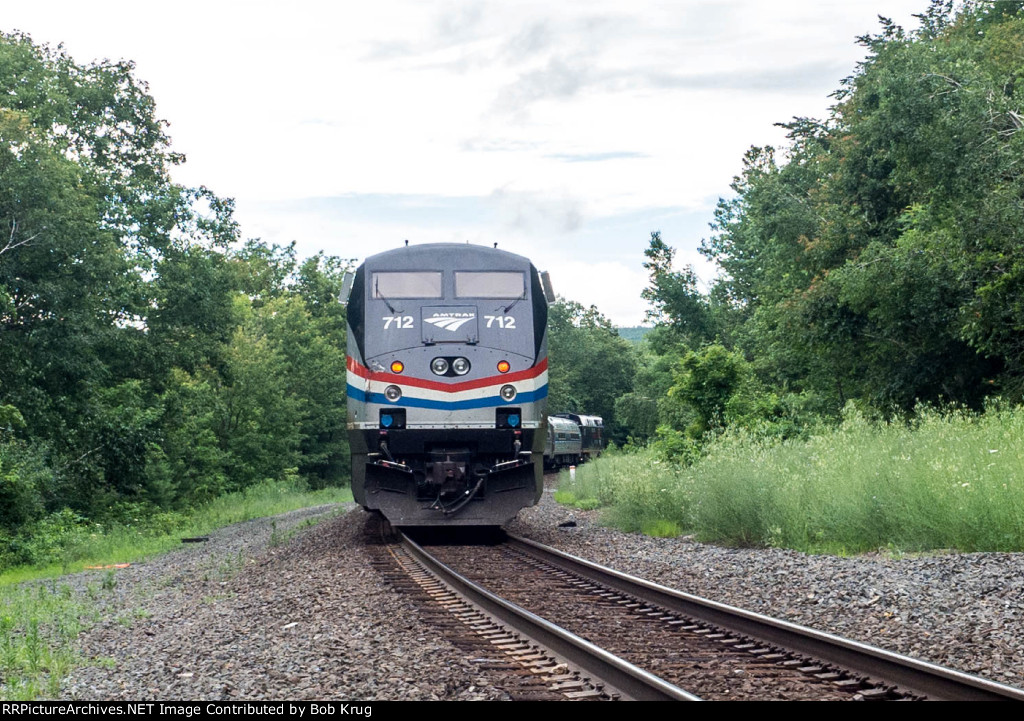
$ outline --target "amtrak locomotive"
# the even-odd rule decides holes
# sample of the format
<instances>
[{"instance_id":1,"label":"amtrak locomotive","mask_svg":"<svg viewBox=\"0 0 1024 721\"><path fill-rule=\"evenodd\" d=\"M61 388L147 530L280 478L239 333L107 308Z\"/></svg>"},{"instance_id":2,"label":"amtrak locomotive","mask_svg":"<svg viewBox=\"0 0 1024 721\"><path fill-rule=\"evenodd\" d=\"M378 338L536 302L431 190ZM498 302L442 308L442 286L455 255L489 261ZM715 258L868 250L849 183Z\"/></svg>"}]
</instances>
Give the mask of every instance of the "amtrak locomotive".
<instances>
[{"instance_id":1,"label":"amtrak locomotive","mask_svg":"<svg viewBox=\"0 0 1024 721\"><path fill-rule=\"evenodd\" d=\"M547 317L550 286L526 258L493 248L458 244L430 244L404 247L369 257L355 272L348 303L348 429L352 454L352 490L356 501L368 509L378 510L395 526L454 525L498 525L514 517L521 508L535 504L541 497L547 390Z\"/></svg>"}]
</instances>

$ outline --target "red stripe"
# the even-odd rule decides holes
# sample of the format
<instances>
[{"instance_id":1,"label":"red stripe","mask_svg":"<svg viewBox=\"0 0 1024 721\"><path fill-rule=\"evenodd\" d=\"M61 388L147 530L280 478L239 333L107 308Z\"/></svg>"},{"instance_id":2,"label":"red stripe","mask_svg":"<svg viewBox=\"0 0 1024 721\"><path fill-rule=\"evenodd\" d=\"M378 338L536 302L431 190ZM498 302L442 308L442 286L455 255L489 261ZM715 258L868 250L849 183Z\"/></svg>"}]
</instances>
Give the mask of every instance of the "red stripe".
<instances>
[{"instance_id":1,"label":"red stripe","mask_svg":"<svg viewBox=\"0 0 1024 721\"><path fill-rule=\"evenodd\" d=\"M412 387L451 392L456 392L484 387L503 382L512 382L535 378L547 369L547 358L542 359L538 364L526 370L478 379L460 382L442 382L383 372L372 371L360 364L352 356L347 356L347 369L359 376L369 380L394 383Z\"/></svg>"}]
</instances>

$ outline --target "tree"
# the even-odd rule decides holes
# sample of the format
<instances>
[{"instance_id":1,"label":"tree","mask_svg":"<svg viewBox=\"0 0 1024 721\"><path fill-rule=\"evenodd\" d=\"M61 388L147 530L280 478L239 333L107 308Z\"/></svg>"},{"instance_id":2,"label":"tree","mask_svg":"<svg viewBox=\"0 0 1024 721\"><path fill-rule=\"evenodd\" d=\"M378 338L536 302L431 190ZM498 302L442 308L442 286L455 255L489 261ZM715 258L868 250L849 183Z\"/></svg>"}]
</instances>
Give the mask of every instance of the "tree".
<instances>
[{"instance_id":1,"label":"tree","mask_svg":"<svg viewBox=\"0 0 1024 721\"><path fill-rule=\"evenodd\" d=\"M239 233L231 202L203 187L186 189L170 181L169 169L184 159L172 150L144 83L135 78L131 62L78 65L60 49L35 45L27 35L0 35L0 459L0 563L23 557L14 535L31 536L32 528L90 519L117 521L166 508L178 509L269 479L304 479L318 487L345 479L345 309L338 301L345 261L320 254L299 262L293 244L282 247L251 240L236 248Z\"/></svg>"},{"instance_id":2,"label":"tree","mask_svg":"<svg viewBox=\"0 0 1024 721\"><path fill-rule=\"evenodd\" d=\"M725 422L725 412L727 404L749 373L747 365L742 356L730 351L720 344L704 346L699 352L690 351L682 358L674 372L674 382L667 394L671 402L682 404L691 410L692 421L684 428L675 428L684 431L692 440L699 440L710 431L723 429Z\"/></svg>"},{"instance_id":3,"label":"tree","mask_svg":"<svg viewBox=\"0 0 1024 721\"><path fill-rule=\"evenodd\" d=\"M1019 301L1024 284L1020 259L1022 174L1020 167L1024 97L1017 78L1024 54L1024 20L1016 3L968 2L957 15L949 2L932 2L913 33L883 19L881 33L860 38L870 56L836 93L837 103L825 123L799 118L786 125L791 143L781 163L772 149L752 148L733 187L738 196L720 202L713 234L702 249L727 272L717 288L741 319L733 336L766 382L787 392L808 390L830 399L835 412L850 398L859 398L881 409L909 411L920 401L961 403L977 407L993 389L1024 389L1024 310Z\"/></svg>"},{"instance_id":4,"label":"tree","mask_svg":"<svg viewBox=\"0 0 1024 721\"><path fill-rule=\"evenodd\" d=\"M548 319L549 371L549 389L548 412L552 414L569 412L602 416L607 436L620 443L626 439L625 430L616 418L615 401L631 388L635 367L634 352L629 343L620 338L608 319L601 315L595 307L585 308L577 302L561 299L550 307Z\"/></svg>"},{"instance_id":5,"label":"tree","mask_svg":"<svg viewBox=\"0 0 1024 721\"><path fill-rule=\"evenodd\" d=\"M195 328L162 347L168 335L151 332L162 321L157 315L158 286L167 287L179 260L195 245L220 248L235 235L230 205L205 189L185 189L170 182L169 169L183 158L170 150L164 122L154 116L154 103L128 63L77 64L59 48L35 45L26 34L0 34L0 294L0 406L12 408L24 422L14 434L34 458L46 457L51 477L35 489L41 502L36 511L52 511L68 504L86 513L104 513L119 499L167 499L161 447L166 435L160 392L166 386L169 367L194 353L180 351L179 340L193 337Z\"/></svg>"},{"instance_id":6,"label":"tree","mask_svg":"<svg viewBox=\"0 0 1024 721\"><path fill-rule=\"evenodd\" d=\"M692 267L688 267L681 271L672 270L675 251L661 240L660 232L652 232L649 247L644 251L647 260L642 266L650 272L650 285L642 291L641 296L651 304L652 308L647 313L647 319L666 324L683 343L691 347L696 347L714 337L715 329L707 298L697 288L698 279Z\"/></svg>"}]
</instances>

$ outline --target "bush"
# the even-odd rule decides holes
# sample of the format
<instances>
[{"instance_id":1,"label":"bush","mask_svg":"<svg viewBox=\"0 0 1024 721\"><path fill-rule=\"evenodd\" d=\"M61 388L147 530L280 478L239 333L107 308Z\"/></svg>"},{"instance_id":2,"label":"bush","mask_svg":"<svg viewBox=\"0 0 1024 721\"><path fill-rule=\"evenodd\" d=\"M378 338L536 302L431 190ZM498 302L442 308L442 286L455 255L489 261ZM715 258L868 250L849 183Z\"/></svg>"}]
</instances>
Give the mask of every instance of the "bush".
<instances>
[{"instance_id":1,"label":"bush","mask_svg":"<svg viewBox=\"0 0 1024 721\"><path fill-rule=\"evenodd\" d=\"M40 518L44 513L43 492L52 482L52 473L45 463L41 449L30 447L21 442L0 440L0 530L12 534L19 532L28 524Z\"/></svg>"},{"instance_id":2,"label":"bush","mask_svg":"<svg viewBox=\"0 0 1024 721\"><path fill-rule=\"evenodd\" d=\"M87 519L66 508L58 512L47 515L31 527L27 533L23 534L31 563L40 565L58 563L66 567L71 563L82 558L84 553L84 545L93 529Z\"/></svg>"}]
</instances>

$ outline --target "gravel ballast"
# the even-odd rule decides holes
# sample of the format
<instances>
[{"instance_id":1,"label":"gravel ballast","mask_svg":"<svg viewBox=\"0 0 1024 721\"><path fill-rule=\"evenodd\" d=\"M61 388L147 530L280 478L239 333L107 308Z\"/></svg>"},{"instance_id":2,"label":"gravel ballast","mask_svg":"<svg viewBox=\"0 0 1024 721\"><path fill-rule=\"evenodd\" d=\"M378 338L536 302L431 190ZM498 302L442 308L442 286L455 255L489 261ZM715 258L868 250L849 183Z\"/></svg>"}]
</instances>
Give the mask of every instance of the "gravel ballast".
<instances>
[{"instance_id":1,"label":"gravel ballast","mask_svg":"<svg viewBox=\"0 0 1024 721\"><path fill-rule=\"evenodd\" d=\"M236 525L213 533L209 541L117 572L117 596L106 599L105 621L84 636L83 653L102 662L75 671L64 683L63 698L99 700L472 700L505 698L503 693L478 677L470 659L432 631L405 597L394 592L373 566L377 549L364 538L369 515L357 509L289 535L289 528L313 514L300 512Z\"/></svg>"},{"instance_id":2,"label":"gravel ballast","mask_svg":"<svg viewBox=\"0 0 1024 721\"><path fill-rule=\"evenodd\" d=\"M525 510L507 528L511 532L575 555L694 595L768 615L1018 687L1024 687L1024 553L950 553L898 558L881 553L855 557L812 555L780 549L733 549L695 542L691 538L657 539L601 527L597 511L581 511L558 505L546 493L541 505Z\"/></svg>"},{"instance_id":3,"label":"gravel ballast","mask_svg":"<svg viewBox=\"0 0 1024 721\"><path fill-rule=\"evenodd\" d=\"M118 571L116 588L105 596L104 621L82 636L83 654L99 662L76 671L64 682L63 699L210 699L467 700L508 698L493 679L474 666L472 658L428 627L409 598L394 591L378 570L381 548L366 544L367 514L357 509L326 518L311 528L288 530L307 518L340 511L321 508L241 524L213 533L209 541ZM1024 593L1024 554L947 554L913 558L812 556L789 551L721 548L684 539L653 539L601 527L596 514L558 506L547 492L539 506L522 511L508 530L573 554L688 592L854 639L1017 686L1024 686ZM72 582L96 584L101 575L78 574Z\"/></svg>"}]
</instances>

